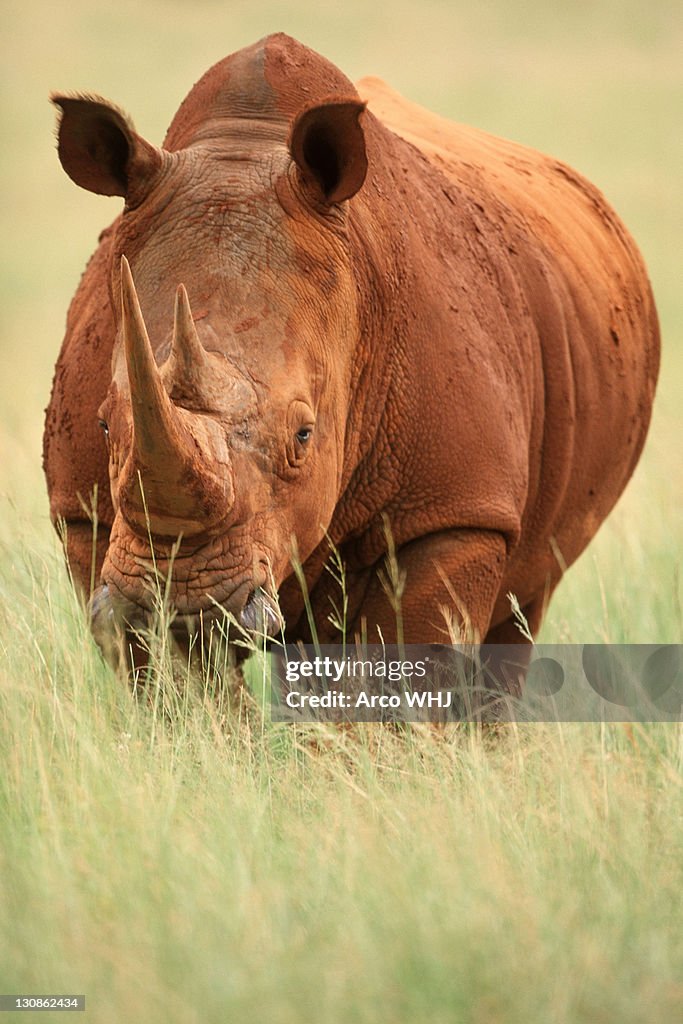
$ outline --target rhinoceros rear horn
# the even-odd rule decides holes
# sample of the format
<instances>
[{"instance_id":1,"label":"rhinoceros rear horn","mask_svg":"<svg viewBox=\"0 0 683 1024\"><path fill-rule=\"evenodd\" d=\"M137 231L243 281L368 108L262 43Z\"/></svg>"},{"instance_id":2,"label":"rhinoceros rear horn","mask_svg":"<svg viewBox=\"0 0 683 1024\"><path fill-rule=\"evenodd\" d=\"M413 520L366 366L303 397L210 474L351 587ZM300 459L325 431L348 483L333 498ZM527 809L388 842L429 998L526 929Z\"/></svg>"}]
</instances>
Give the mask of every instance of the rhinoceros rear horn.
<instances>
[{"instance_id":1,"label":"rhinoceros rear horn","mask_svg":"<svg viewBox=\"0 0 683 1024\"><path fill-rule=\"evenodd\" d=\"M50 100L62 110L58 128L58 152L60 161L65 171L76 184L96 194L123 196L130 203L139 202L149 190L163 162L163 151L155 148L136 133L131 122L118 108L98 97L53 95Z\"/></svg>"},{"instance_id":2,"label":"rhinoceros rear horn","mask_svg":"<svg viewBox=\"0 0 683 1024\"><path fill-rule=\"evenodd\" d=\"M178 390L197 394L201 392L203 378L210 374L208 357L199 337L195 326L187 293L185 287L181 283L176 291L173 336L170 355L162 370L162 378L169 393Z\"/></svg>"},{"instance_id":3,"label":"rhinoceros rear horn","mask_svg":"<svg viewBox=\"0 0 683 1024\"><path fill-rule=\"evenodd\" d=\"M367 159L365 141L361 118L366 104L357 99L344 100L332 99L305 109L297 116L291 127L289 143L290 152L307 186L326 204L338 203L350 198L362 187L367 171Z\"/></svg>"}]
</instances>

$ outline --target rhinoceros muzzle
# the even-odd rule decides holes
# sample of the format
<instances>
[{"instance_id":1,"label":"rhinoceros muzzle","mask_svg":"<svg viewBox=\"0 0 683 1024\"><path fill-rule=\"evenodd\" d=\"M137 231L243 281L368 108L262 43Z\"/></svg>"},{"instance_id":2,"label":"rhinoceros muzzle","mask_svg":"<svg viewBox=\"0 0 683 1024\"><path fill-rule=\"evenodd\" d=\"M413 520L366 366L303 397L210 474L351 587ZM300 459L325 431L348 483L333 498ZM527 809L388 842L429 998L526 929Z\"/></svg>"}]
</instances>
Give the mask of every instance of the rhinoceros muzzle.
<instances>
[{"instance_id":1,"label":"rhinoceros muzzle","mask_svg":"<svg viewBox=\"0 0 683 1024\"><path fill-rule=\"evenodd\" d=\"M240 611L233 614L220 604L195 613L174 615L170 624L172 633L179 639L205 635L215 626L220 626L229 636L231 620L236 624L238 629L252 637L273 637L283 630L282 618L273 599L260 586L251 591ZM117 631L128 631L136 633L149 628L153 619L153 613L116 593L106 584L94 591L89 603L89 613L93 635L102 648L106 648Z\"/></svg>"},{"instance_id":2,"label":"rhinoceros muzzle","mask_svg":"<svg viewBox=\"0 0 683 1024\"><path fill-rule=\"evenodd\" d=\"M275 603L261 587L248 591L246 603L241 596L245 588L240 588L229 603L231 605L242 603L241 610L234 612L224 605L216 604L199 612L191 614L176 614L171 623L171 631L178 637L205 634L218 625L226 636L235 637L235 625L238 634L243 633L253 637L273 637L283 629L282 619Z\"/></svg>"}]
</instances>

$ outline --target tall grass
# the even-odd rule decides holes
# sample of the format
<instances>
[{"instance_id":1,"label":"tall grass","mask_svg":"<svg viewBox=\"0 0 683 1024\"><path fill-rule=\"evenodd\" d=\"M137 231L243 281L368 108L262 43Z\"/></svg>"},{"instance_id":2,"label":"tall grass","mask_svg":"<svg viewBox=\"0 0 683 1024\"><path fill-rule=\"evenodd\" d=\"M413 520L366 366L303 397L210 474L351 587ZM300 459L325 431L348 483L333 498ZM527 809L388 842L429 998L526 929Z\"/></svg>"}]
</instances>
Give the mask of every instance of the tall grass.
<instances>
[{"instance_id":1,"label":"tall grass","mask_svg":"<svg viewBox=\"0 0 683 1024\"><path fill-rule=\"evenodd\" d=\"M277 727L255 702L232 709L210 671L193 675L172 662L161 635L152 674L138 697L101 659L55 551L39 553L23 549L0 558L1 605L0 726L0 992L85 992L90 1017L98 1021L517 1021L670 1021L683 1012L683 948L679 896L683 876L683 726L510 725L493 734L465 724L439 732L418 726L396 733L373 725L345 731L317 726Z\"/></svg>"},{"instance_id":2,"label":"tall grass","mask_svg":"<svg viewBox=\"0 0 683 1024\"><path fill-rule=\"evenodd\" d=\"M38 457L42 418L67 303L98 231L119 206L75 190L57 168L46 94L51 87L99 91L131 109L144 135L157 142L184 92L212 61L274 29L284 28L323 51L353 76L374 72L441 112L539 146L579 166L606 191L638 238L649 263L662 318L665 352L657 413L643 463L622 502L552 601L541 639L572 642L680 642L683 479L680 454L683 309L677 264L680 198L673 169L683 156L679 119L681 18L675 3L514 4L426 4L262 5L78 0L64 6L29 0L4 11L2 183L8 244L2 249L0 412L0 993L85 992L88 1018L98 1022L451 1022L548 1024L666 1022L683 1019L682 845L683 732L680 725L509 725L492 735L462 724L446 730L275 726L256 704L232 707L211 668L194 675L171 661L163 635L155 640L155 669L139 697L103 663L69 583L48 519Z\"/></svg>"}]
</instances>

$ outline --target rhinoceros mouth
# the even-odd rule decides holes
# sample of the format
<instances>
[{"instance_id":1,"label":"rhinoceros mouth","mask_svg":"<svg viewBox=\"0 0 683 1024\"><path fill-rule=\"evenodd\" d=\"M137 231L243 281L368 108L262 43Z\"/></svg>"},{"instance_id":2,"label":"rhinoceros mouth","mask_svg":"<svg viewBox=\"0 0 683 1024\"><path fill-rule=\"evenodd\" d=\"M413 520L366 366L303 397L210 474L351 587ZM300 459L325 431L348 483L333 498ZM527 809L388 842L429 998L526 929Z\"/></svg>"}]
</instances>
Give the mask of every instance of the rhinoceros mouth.
<instances>
[{"instance_id":1,"label":"rhinoceros mouth","mask_svg":"<svg viewBox=\"0 0 683 1024\"><path fill-rule=\"evenodd\" d=\"M206 637L217 627L226 639L234 635L236 625L238 633L254 636L274 637L283 629L283 623L276 601L261 587L247 581L236 589L225 604L214 601L209 607L171 611L169 626L173 635L183 640L193 636ZM103 584L93 593L89 605L89 613L93 633L99 642L119 630L138 632L150 627L154 617L154 611L127 598L114 586Z\"/></svg>"},{"instance_id":2,"label":"rhinoceros mouth","mask_svg":"<svg viewBox=\"0 0 683 1024\"><path fill-rule=\"evenodd\" d=\"M176 636L201 635L218 626L226 635L230 634L232 622L236 623L239 630L249 635L272 637L277 635L283 628L283 623L277 604L261 586L249 591L247 598L237 614L229 612L225 606L218 604L194 613L177 614L171 624L171 629Z\"/></svg>"}]
</instances>

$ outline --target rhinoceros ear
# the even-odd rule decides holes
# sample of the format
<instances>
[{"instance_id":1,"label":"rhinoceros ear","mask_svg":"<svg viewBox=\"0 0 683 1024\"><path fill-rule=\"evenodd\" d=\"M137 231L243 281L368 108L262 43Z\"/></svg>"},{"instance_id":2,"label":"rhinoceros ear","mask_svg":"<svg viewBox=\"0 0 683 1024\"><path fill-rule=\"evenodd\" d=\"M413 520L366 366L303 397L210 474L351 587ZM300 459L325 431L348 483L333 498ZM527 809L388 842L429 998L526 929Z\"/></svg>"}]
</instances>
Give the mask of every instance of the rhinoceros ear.
<instances>
[{"instance_id":1,"label":"rhinoceros ear","mask_svg":"<svg viewBox=\"0 0 683 1024\"><path fill-rule=\"evenodd\" d=\"M295 118L290 131L289 145L290 153L307 185L327 204L339 203L354 196L364 182L367 170L367 159L365 141L361 118L366 104L358 100L346 100L332 99L304 110Z\"/></svg>"},{"instance_id":2,"label":"rhinoceros ear","mask_svg":"<svg viewBox=\"0 0 683 1024\"><path fill-rule=\"evenodd\" d=\"M53 94L50 99L61 111L58 133L58 152L60 161L65 171L76 184L96 194L124 197L130 202L133 197L140 198L145 194L163 160L163 153L138 136L128 118L118 109L99 97L77 96L73 97Z\"/></svg>"}]
</instances>

